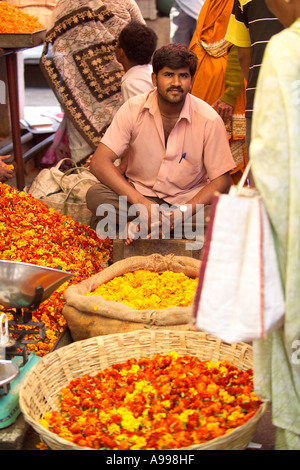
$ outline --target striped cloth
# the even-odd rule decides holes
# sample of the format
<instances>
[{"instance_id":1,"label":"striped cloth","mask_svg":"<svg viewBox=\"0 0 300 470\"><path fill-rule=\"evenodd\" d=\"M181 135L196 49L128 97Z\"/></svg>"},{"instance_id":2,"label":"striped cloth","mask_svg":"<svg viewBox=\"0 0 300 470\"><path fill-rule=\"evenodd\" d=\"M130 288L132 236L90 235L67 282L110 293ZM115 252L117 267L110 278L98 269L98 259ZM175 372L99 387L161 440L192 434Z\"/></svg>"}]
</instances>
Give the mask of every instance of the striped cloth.
<instances>
[{"instance_id":1,"label":"striped cloth","mask_svg":"<svg viewBox=\"0 0 300 470\"><path fill-rule=\"evenodd\" d=\"M254 97L259 71L261 66L265 48L271 37L282 30L283 26L279 22L269 10L263 0L235 0L226 36L227 40L239 47L252 47L251 61L250 66L246 94L247 98L246 111L246 117L252 118Z\"/></svg>"}]
</instances>

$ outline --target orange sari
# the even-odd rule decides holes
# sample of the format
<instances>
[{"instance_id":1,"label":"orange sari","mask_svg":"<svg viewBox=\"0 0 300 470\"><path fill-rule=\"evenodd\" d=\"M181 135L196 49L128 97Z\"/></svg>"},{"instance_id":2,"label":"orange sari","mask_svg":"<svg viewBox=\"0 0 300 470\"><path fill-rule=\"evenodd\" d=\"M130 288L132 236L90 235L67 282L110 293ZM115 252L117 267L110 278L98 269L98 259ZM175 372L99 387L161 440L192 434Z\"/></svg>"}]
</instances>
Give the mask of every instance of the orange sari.
<instances>
[{"instance_id":1,"label":"orange sari","mask_svg":"<svg viewBox=\"0 0 300 470\"><path fill-rule=\"evenodd\" d=\"M232 44L225 40L226 32L233 6L234 0L206 0L201 10L199 15L195 32L190 44L190 48L198 56L198 64L192 88L191 93L212 105L221 97L225 89L225 73L227 65L229 51ZM246 104L246 83L245 80L241 91L234 104L232 122L225 123L233 157L237 166L232 173L232 179L234 183L239 179L245 167L247 161L245 140L246 130L245 108Z\"/></svg>"}]
</instances>

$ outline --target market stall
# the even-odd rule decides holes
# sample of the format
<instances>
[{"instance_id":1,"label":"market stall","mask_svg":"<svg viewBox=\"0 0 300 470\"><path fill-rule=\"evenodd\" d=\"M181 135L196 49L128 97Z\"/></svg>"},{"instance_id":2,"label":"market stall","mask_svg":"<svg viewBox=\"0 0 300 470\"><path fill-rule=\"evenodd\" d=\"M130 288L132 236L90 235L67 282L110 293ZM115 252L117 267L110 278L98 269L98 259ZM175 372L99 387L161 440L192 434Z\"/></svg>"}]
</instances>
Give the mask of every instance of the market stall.
<instances>
[{"instance_id":1,"label":"market stall","mask_svg":"<svg viewBox=\"0 0 300 470\"><path fill-rule=\"evenodd\" d=\"M45 37L46 31L45 27L40 23L36 17L33 17L11 6L5 2L0 2L1 27L0 28L0 56L5 57L7 70L7 80L11 126L15 167L18 189L22 190L25 184L20 125L19 102L18 79L17 53L23 50L34 47L42 43Z\"/></svg>"}]
</instances>

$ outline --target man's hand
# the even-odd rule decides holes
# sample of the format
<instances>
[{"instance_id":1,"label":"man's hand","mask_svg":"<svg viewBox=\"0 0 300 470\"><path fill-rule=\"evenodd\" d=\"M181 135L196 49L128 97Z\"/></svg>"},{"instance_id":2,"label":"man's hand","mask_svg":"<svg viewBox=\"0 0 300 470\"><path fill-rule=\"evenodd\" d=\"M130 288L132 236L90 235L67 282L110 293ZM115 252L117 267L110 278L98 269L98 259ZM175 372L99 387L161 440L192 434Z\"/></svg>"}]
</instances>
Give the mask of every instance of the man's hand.
<instances>
[{"instance_id":1,"label":"man's hand","mask_svg":"<svg viewBox=\"0 0 300 470\"><path fill-rule=\"evenodd\" d=\"M9 168L8 165L2 160L6 160L11 157L9 156L11 155L7 155L3 156L0 156L0 181L3 182L7 181L8 179L12 178L13 174L13 169Z\"/></svg>"},{"instance_id":2,"label":"man's hand","mask_svg":"<svg viewBox=\"0 0 300 470\"><path fill-rule=\"evenodd\" d=\"M227 121L231 122L232 120L233 110L233 106L230 105L219 99L212 105L212 106L220 116L225 124L227 123Z\"/></svg>"}]
</instances>

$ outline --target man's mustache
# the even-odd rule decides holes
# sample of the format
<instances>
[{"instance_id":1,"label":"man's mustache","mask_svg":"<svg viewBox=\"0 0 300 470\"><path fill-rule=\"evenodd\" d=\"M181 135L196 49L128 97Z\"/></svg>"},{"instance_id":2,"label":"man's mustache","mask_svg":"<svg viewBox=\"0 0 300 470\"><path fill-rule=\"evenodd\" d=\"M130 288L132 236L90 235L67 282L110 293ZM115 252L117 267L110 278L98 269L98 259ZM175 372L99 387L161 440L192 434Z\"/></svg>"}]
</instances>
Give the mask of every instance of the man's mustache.
<instances>
[{"instance_id":1,"label":"man's mustache","mask_svg":"<svg viewBox=\"0 0 300 470\"><path fill-rule=\"evenodd\" d=\"M183 93L183 89L180 87L171 87L167 89L167 92L172 91L178 91Z\"/></svg>"}]
</instances>

